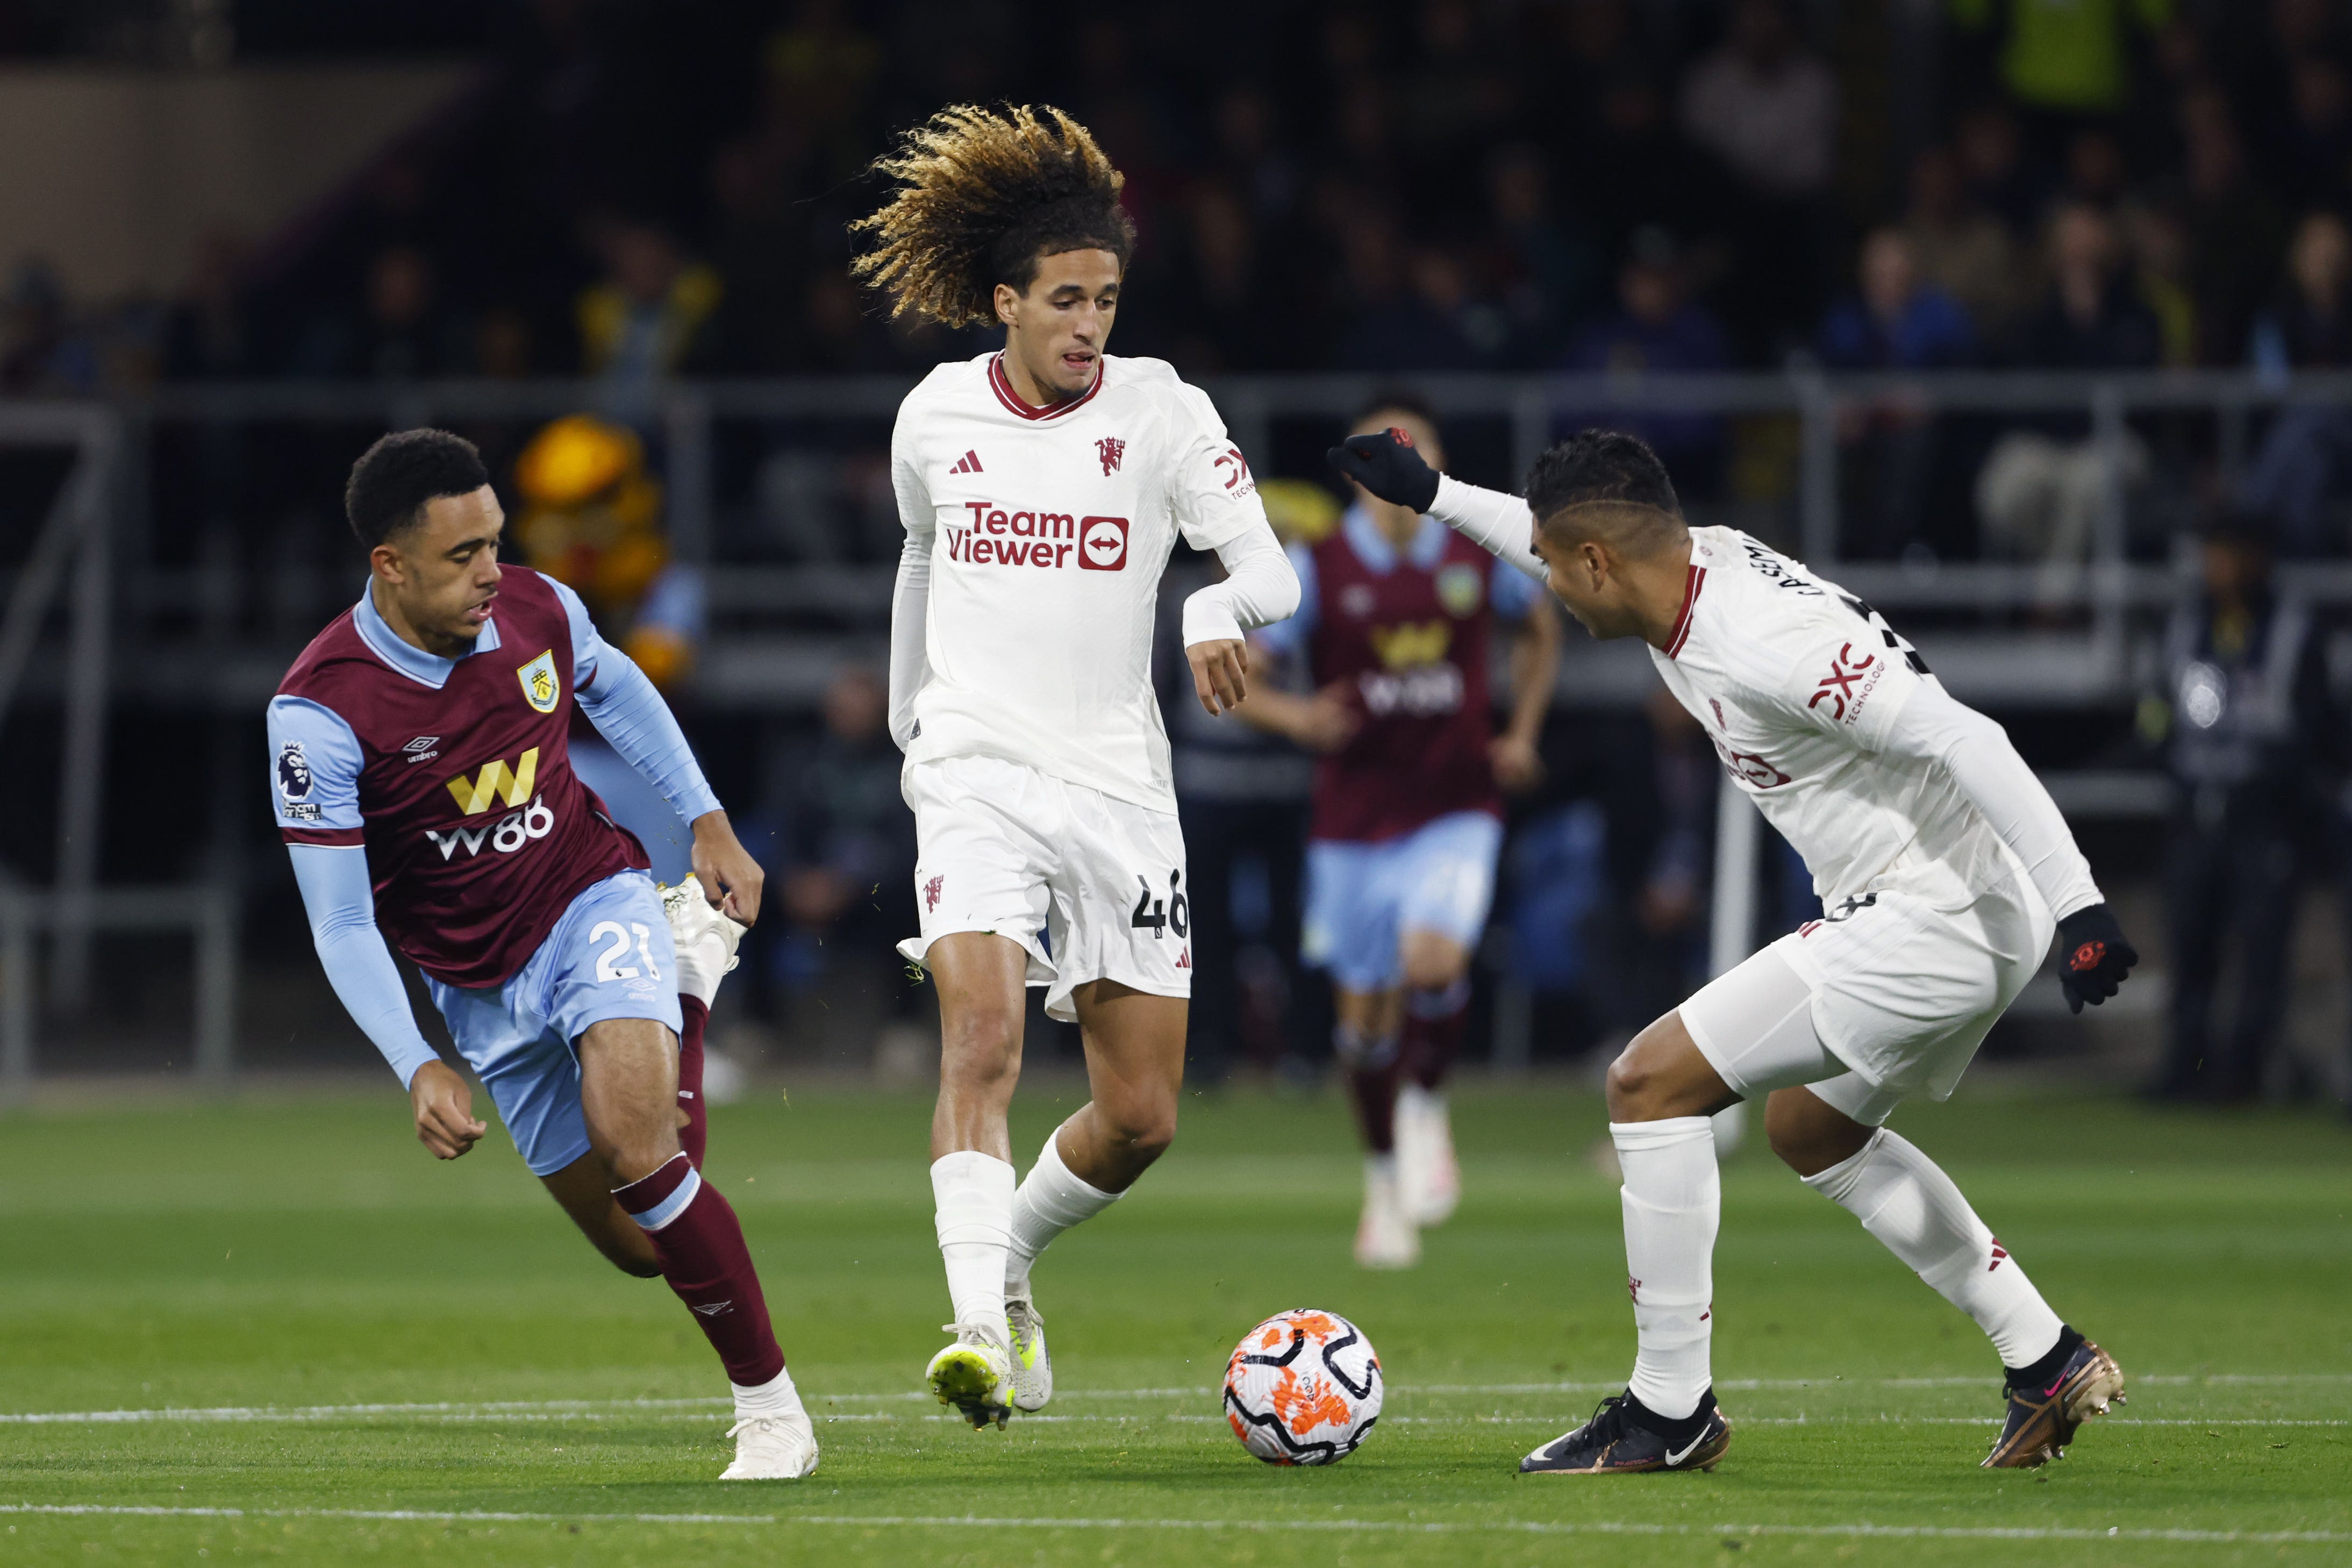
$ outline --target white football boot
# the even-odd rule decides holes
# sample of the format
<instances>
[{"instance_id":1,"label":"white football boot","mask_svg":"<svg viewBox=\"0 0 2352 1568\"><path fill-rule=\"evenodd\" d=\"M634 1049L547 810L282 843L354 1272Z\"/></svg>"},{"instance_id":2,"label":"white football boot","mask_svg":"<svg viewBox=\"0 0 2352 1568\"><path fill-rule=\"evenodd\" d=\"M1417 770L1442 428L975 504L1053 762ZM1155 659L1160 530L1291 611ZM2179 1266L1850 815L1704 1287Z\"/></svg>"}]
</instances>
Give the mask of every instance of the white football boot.
<instances>
[{"instance_id":1,"label":"white football boot","mask_svg":"<svg viewBox=\"0 0 2352 1568\"><path fill-rule=\"evenodd\" d=\"M1011 1337L1013 1406L1021 1412L1034 1412L1046 1406L1053 1393L1053 1373L1043 1319L1030 1293L1007 1296L1006 1309Z\"/></svg>"},{"instance_id":2,"label":"white football boot","mask_svg":"<svg viewBox=\"0 0 2352 1568\"><path fill-rule=\"evenodd\" d=\"M1447 1102L1444 1095L1409 1082L1399 1091L1395 1110L1395 1136L1400 1186L1406 1212L1418 1227L1429 1228L1443 1224L1457 1207L1460 1195L1460 1172L1453 1144Z\"/></svg>"},{"instance_id":3,"label":"white football boot","mask_svg":"<svg viewBox=\"0 0 2352 1568\"><path fill-rule=\"evenodd\" d=\"M1354 1246L1354 1258L1360 1267L1371 1270L1400 1270L1416 1267L1422 1255L1417 1228L1404 1206L1394 1161L1368 1155L1365 1165L1365 1201Z\"/></svg>"},{"instance_id":4,"label":"white football boot","mask_svg":"<svg viewBox=\"0 0 2352 1568\"><path fill-rule=\"evenodd\" d=\"M737 1444L735 1459L719 1479L725 1480L769 1480L802 1479L813 1474L818 1469L819 1450L809 1417L802 1409L786 1414L752 1416L740 1419L730 1430Z\"/></svg>"},{"instance_id":5,"label":"white football boot","mask_svg":"<svg viewBox=\"0 0 2352 1568\"><path fill-rule=\"evenodd\" d=\"M942 1325L958 1337L931 1358L925 1378L940 1402L958 1409L976 1429L992 1424L1003 1427L1013 1408L1013 1358L1007 1343L993 1328L971 1324Z\"/></svg>"},{"instance_id":6,"label":"white football boot","mask_svg":"<svg viewBox=\"0 0 2352 1568\"><path fill-rule=\"evenodd\" d=\"M712 1004L721 977L738 966L737 948L749 927L732 919L708 900L698 881L691 877L678 885L659 887L664 912L671 933L678 967L677 988L681 994L694 996L708 1008Z\"/></svg>"}]
</instances>

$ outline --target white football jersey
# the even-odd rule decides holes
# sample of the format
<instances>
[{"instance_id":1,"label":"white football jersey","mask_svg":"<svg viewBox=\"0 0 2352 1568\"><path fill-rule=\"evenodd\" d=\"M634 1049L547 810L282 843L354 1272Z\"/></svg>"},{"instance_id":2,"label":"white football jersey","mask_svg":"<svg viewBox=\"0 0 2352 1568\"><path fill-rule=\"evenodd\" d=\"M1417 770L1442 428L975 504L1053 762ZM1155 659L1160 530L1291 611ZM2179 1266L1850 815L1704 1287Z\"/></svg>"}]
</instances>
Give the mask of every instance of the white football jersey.
<instances>
[{"instance_id":1,"label":"white football jersey","mask_svg":"<svg viewBox=\"0 0 2352 1568\"><path fill-rule=\"evenodd\" d=\"M1887 752L1886 738L1905 705L1922 685L1940 685L1915 649L1863 601L1739 530L1694 527L1684 609L1667 649L1650 652L1671 692L1705 728L1733 778L1803 859L1825 907L1833 910L1883 876L1896 875L1962 904L2021 865L1943 766Z\"/></svg>"},{"instance_id":2,"label":"white football jersey","mask_svg":"<svg viewBox=\"0 0 2352 1568\"><path fill-rule=\"evenodd\" d=\"M1150 657L1159 583L1180 530L1195 549L1213 549L1267 524L1251 472L1206 397L1160 360L1103 356L1094 388L1071 402L1040 411L1013 393L995 353L937 367L902 402L892 440L892 476L900 515L913 544L929 549L924 649L929 674L915 695L907 765L950 757L992 755L1154 810L1174 812L1169 747L1151 682Z\"/></svg>"}]
</instances>

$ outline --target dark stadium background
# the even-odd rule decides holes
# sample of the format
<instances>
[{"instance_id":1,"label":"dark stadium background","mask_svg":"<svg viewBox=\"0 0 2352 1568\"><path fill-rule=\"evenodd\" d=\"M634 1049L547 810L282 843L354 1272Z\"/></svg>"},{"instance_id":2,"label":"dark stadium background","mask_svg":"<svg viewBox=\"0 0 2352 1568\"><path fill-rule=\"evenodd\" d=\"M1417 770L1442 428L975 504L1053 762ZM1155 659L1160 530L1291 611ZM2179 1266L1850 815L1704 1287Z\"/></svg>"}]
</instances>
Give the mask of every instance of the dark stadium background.
<instances>
[{"instance_id":1,"label":"dark stadium background","mask_svg":"<svg viewBox=\"0 0 2352 1568\"><path fill-rule=\"evenodd\" d=\"M104 572L61 571L0 734L0 891L74 922L76 833L99 833L95 886L199 890L179 930L97 930L87 965L44 939L7 995L37 1025L44 1075L190 1066L191 932L232 923L237 1068L368 1069L373 1056L328 993L265 814L261 704L294 652L357 592L361 567L337 508L351 456L390 425L446 422L482 443L514 514L513 460L550 418L584 411L640 432L673 555L705 601L674 695L723 799L770 836L773 890L811 866L889 864L889 844L844 847L810 805L874 758L847 747L814 784L826 692L882 651L897 529L879 470L898 389L987 338L894 329L846 281L846 223L877 197L862 169L896 131L961 98L1055 100L1090 124L1123 168L1141 241L1112 349L1163 356L1211 388L1262 477L1324 484L1319 450L1375 386L1419 387L1445 416L1458 473L1503 486L1544 439L1588 422L1641 429L1667 453L1696 521L1734 523L1795 551L1886 610L2051 779L2150 962L2094 1028L2065 1030L2054 986L2030 995L1990 1049L2137 1086L2158 1074L2181 960L2239 931L2283 1018L2218 1009L2214 1051L2249 1052L2250 1072L2174 1084L2191 1095L2341 1096L2346 1086L2343 733L2352 686L2347 530L2352 271L2340 217L2352 177L2352 31L2336 4L2122 0L2055 44L2014 47L2028 6L1990 0L1139 5L1085 11L1017 4L297 4L290 0L19 0L0 5L0 110L39 125L41 92L127 91L151 111L154 179L217 102L278 104L304 82L355 84L400 111L260 218L207 220L152 191L83 190L91 209L142 203L177 214L107 257L9 231L31 185L15 174L0 223L0 579L21 592L76 456L39 411L83 408L103 437ZM1513 1065L1579 1060L1665 1008L1706 970L1713 764L1651 719L1640 656L1571 636L1540 794L1520 802L1472 1048ZM922 1008L887 957L888 895L788 934L780 898L728 999L722 1043L750 1062L919 1072ZM2282 564L2256 627L2289 595L2310 610L2309 695L2223 785L2189 788L2167 626L2201 624L2200 537L2265 538ZM1308 985L1285 1005L1285 942L1245 942L1241 1007L1197 1051L1201 1073L1311 1074L1324 1050ZM75 586L103 610L102 758L74 776ZM1766 846L1754 939L1795 918L1788 867ZM1861 258L1906 254L1918 286L1864 298ZM1280 866L1243 873L1245 925ZM85 157L63 133L16 160ZM1702 878L1680 902L1663 868L1688 862Z\"/></svg>"}]
</instances>

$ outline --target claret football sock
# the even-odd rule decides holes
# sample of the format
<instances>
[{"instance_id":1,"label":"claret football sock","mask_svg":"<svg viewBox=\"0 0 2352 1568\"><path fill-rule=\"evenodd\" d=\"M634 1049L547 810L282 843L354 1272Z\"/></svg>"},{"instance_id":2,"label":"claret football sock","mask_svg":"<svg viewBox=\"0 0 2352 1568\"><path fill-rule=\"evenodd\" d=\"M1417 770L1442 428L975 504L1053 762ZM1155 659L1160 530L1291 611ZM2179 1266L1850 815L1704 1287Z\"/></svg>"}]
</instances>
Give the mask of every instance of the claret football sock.
<instances>
[{"instance_id":1,"label":"claret football sock","mask_svg":"<svg viewBox=\"0 0 2352 1568\"><path fill-rule=\"evenodd\" d=\"M758 1386L772 1383L783 1369L783 1358L774 1338L762 1291L737 1217L717 1188L706 1182L683 1152L645 1177L614 1189L614 1197L647 1234L670 1288L692 1311L735 1385Z\"/></svg>"},{"instance_id":2,"label":"claret football sock","mask_svg":"<svg viewBox=\"0 0 2352 1568\"><path fill-rule=\"evenodd\" d=\"M2030 1367L2046 1356L2060 1341L2064 1325L1947 1175L1916 1146L1883 1127L1852 1157L1803 1180L1846 1209L1929 1285L1979 1323L2009 1368Z\"/></svg>"},{"instance_id":3,"label":"claret football sock","mask_svg":"<svg viewBox=\"0 0 2352 1568\"><path fill-rule=\"evenodd\" d=\"M1116 1202L1123 1194L1100 1190L1073 1173L1060 1155L1057 1130L1046 1139L1036 1161L1014 1195L1005 1270L1005 1292L1009 1297L1030 1294L1030 1272L1037 1256L1063 1231L1097 1215Z\"/></svg>"},{"instance_id":4,"label":"claret football sock","mask_svg":"<svg viewBox=\"0 0 2352 1568\"><path fill-rule=\"evenodd\" d=\"M1349 1074L1349 1086L1366 1149L1374 1154L1393 1153L1395 1104L1402 1067L1399 1041L1394 1036L1372 1040L1352 1026L1341 1023L1334 1031L1335 1056Z\"/></svg>"},{"instance_id":5,"label":"claret football sock","mask_svg":"<svg viewBox=\"0 0 2352 1568\"><path fill-rule=\"evenodd\" d=\"M682 1023L679 1042L677 1103L687 1121L678 1133L680 1143L691 1164L698 1170L704 1162L708 1137L707 1104L703 1093L704 1064L704 1039L709 1019L709 1007L698 998L680 995Z\"/></svg>"},{"instance_id":6,"label":"claret football sock","mask_svg":"<svg viewBox=\"0 0 2352 1568\"><path fill-rule=\"evenodd\" d=\"M1466 1026L1471 988L1466 977L1447 987L1413 989L1406 995L1402 1048L1404 1076L1423 1090L1434 1092L1444 1083L1459 1051Z\"/></svg>"},{"instance_id":7,"label":"claret football sock","mask_svg":"<svg viewBox=\"0 0 2352 1568\"><path fill-rule=\"evenodd\" d=\"M1719 1223L1719 1183L1709 1118L1696 1116L1609 1124L1624 1178L1621 1194L1629 1274L1639 1345L1629 1389L1644 1408L1675 1422L1692 1416L1711 1385L1711 1258Z\"/></svg>"},{"instance_id":8,"label":"claret football sock","mask_svg":"<svg viewBox=\"0 0 2352 1568\"><path fill-rule=\"evenodd\" d=\"M1011 1164L977 1151L959 1151L940 1157L931 1165L937 1238L945 1266L956 1323L991 1328L1007 1343L1011 1333L1005 1317L1005 1285L1015 1197L1014 1171Z\"/></svg>"}]
</instances>

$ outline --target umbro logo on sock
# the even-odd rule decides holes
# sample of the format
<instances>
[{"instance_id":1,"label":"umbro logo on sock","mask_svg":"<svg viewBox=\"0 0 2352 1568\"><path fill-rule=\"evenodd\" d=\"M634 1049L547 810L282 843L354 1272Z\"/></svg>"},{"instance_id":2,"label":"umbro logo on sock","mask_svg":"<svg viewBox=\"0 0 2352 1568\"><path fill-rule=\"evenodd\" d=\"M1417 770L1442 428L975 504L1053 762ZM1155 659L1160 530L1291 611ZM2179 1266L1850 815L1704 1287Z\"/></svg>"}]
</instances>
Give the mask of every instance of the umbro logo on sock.
<instances>
[{"instance_id":1,"label":"umbro logo on sock","mask_svg":"<svg viewBox=\"0 0 2352 1568\"><path fill-rule=\"evenodd\" d=\"M951 474L979 473L984 471L975 451L970 450L950 469Z\"/></svg>"},{"instance_id":2,"label":"umbro logo on sock","mask_svg":"<svg viewBox=\"0 0 2352 1568\"><path fill-rule=\"evenodd\" d=\"M715 1302L694 1304L691 1310L697 1313L708 1317L716 1317L730 1311L732 1306L731 1301L721 1301Z\"/></svg>"}]
</instances>

